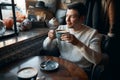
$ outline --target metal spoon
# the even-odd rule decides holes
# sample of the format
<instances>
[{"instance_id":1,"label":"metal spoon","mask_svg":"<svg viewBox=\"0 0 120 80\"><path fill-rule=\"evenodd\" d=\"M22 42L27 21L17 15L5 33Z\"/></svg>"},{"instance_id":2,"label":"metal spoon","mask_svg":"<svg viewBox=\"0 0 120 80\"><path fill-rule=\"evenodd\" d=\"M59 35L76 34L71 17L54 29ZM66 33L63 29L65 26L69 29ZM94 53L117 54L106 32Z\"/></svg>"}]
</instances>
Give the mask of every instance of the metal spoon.
<instances>
[{"instance_id":1,"label":"metal spoon","mask_svg":"<svg viewBox=\"0 0 120 80\"><path fill-rule=\"evenodd\" d=\"M49 58L45 63L40 66L43 68L44 68L48 65L47 64L50 60Z\"/></svg>"}]
</instances>

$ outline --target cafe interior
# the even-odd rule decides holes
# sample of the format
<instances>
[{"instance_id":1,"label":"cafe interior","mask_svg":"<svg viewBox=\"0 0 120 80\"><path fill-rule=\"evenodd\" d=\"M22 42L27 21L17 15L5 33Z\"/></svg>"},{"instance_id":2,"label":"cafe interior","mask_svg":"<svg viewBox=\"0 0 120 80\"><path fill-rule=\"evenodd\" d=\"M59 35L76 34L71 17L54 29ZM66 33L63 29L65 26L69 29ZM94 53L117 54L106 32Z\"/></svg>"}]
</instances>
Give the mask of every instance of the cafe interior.
<instances>
[{"instance_id":1,"label":"cafe interior","mask_svg":"<svg viewBox=\"0 0 120 80\"><path fill-rule=\"evenodd\" d=\"M120 49L119 47L120 43L120 0L0 0L0 80L119 80L119 77L120 67L119 57ZM68 5L74 2L81 2L86 5L87 11L87 16L86 16L84 24L91 27L95 29L104 36L101 43L102 55L102 59L100 63L96 65L93 65L91 69L90 78L83 69L74 63L67 60L63 59L56 54L60 52L56 49L53 51L45 51L43 48L43 42L46 37L47 37L48 33L48 32L53 26L57 26L66 24L65 21L65 17L67 6Z\"/></svg>"}]
</instances>

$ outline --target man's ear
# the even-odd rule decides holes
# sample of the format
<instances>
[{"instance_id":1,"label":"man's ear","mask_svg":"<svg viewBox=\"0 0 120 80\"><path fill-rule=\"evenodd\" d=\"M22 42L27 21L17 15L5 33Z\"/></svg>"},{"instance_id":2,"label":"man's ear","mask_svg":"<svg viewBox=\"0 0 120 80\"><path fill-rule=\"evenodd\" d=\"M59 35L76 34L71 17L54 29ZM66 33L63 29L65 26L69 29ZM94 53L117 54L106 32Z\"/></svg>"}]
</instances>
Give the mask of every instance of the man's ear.
<instances>
[{"instance_id":1,"label":"man's ear","mask_svg":"<svg viewBox=\"0 0 120 80\"><path fill-rule=\"evenodd\" d=\"M80 22L84 22L85 20L85 16L80 16Z\"/></svg>"}]
</instances>

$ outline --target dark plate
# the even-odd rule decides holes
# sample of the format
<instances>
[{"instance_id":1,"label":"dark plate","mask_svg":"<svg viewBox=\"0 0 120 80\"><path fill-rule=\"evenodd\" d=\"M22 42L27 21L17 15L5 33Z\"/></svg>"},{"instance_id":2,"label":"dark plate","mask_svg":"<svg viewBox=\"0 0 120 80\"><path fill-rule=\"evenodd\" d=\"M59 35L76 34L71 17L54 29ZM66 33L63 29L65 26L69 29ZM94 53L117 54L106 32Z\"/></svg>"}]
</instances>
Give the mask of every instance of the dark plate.
<instances>
[{"instance_id":1,"label":"dark plate","mask_svg":"<svg viewBox=\"0 0 120 80\"><path fill-rule=\"evenodd\" d=\"M51 61L45 61L40 64L40 69L44 71L53 71L57 69L58 69L59 65L58 62L53 61L49 60Z\"/></svg>"}]
</instances>

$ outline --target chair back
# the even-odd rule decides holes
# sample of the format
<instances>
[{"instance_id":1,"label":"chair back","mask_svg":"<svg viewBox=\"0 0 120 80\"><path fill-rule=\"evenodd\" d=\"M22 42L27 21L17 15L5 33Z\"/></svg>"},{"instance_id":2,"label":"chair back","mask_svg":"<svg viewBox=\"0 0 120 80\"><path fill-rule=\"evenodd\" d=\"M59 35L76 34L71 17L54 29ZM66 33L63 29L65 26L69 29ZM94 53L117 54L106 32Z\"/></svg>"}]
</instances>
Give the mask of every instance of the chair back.
<instances>
[{"instance_id":1,"label":"chair back","mask_svg":"<svg viewBox=\"0 0 120 80\"><path fill-rule=\"evenodd\" d=\"M107 67L107 66L109 63L109 56L106 51L106 50L108 46L109 36L105 35L103 35L101 42L102 58L102 59L100 63L96 65L93 65L91 72L91 75L90 80L101 80L102 74Z\"/></svg>"}]
</instances>

